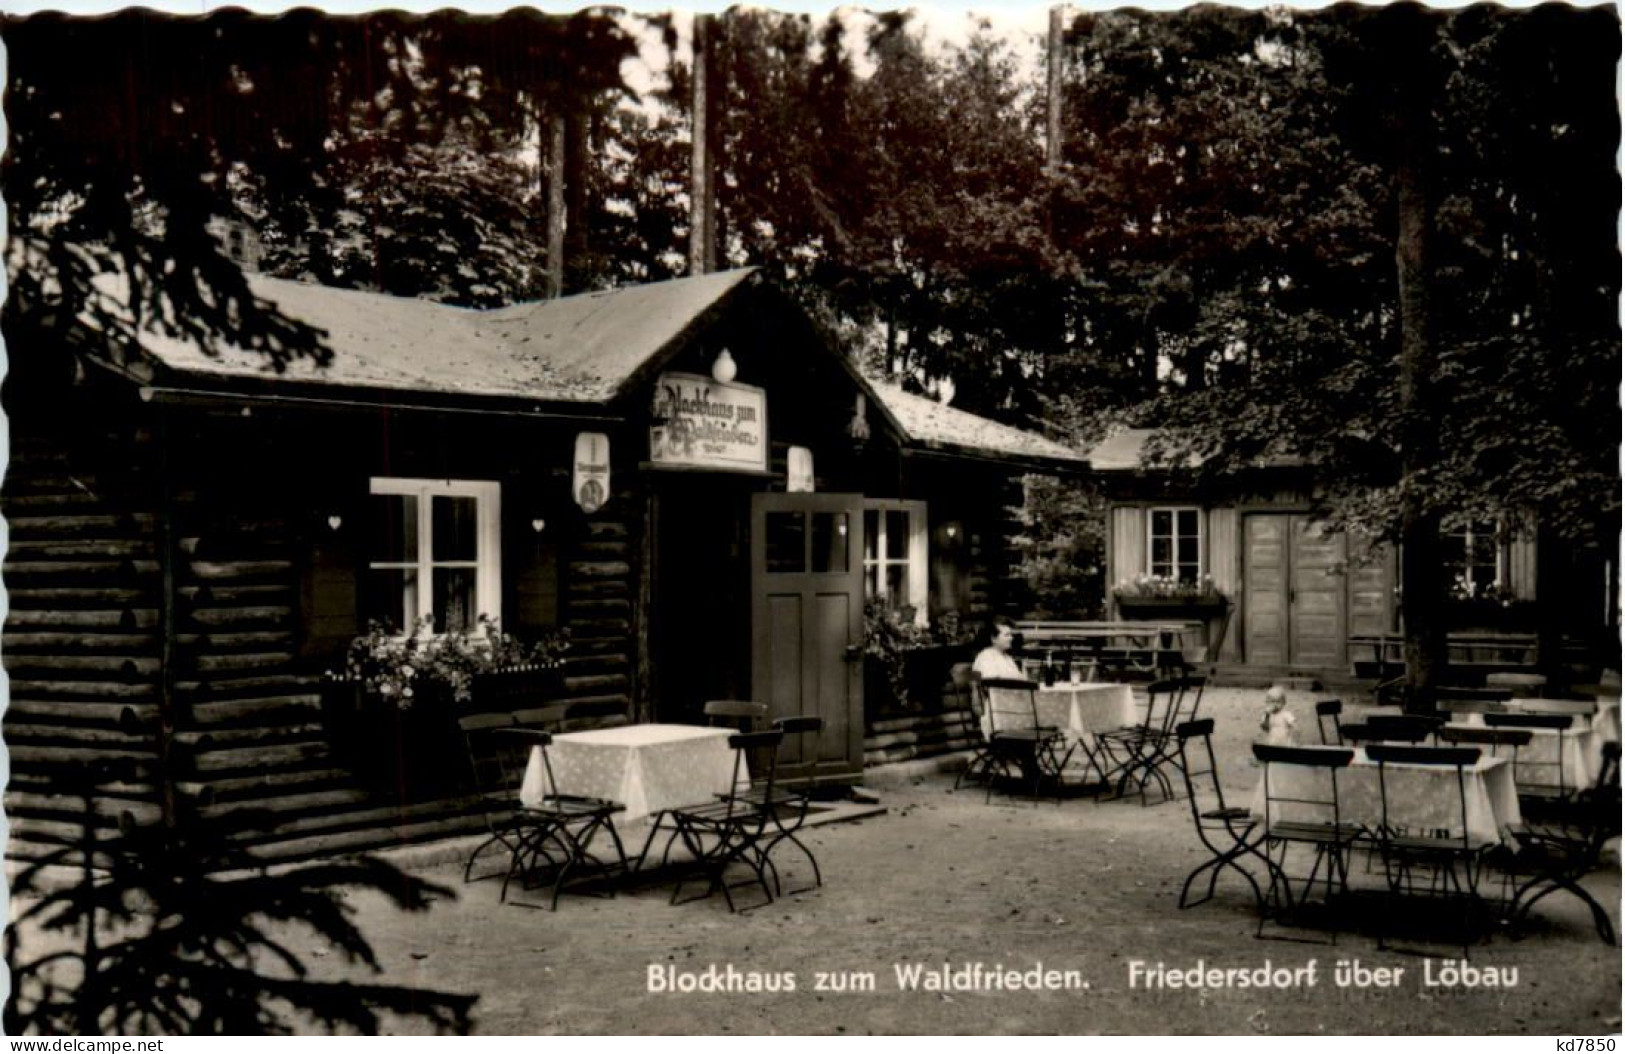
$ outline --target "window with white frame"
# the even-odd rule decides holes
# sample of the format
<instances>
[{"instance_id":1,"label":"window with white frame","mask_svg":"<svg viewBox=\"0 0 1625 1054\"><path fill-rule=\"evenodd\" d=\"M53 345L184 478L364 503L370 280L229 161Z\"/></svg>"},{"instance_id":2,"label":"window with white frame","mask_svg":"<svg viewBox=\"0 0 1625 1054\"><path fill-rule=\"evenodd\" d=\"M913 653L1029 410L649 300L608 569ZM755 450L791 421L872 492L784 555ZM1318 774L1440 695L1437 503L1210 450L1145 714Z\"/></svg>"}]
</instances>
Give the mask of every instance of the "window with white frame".
<instances>
[{"instance_id":1,"label":"window with white frame","mask_svg":"<svg viewBox=\"0 0 1625 1054\"><path fill-rule=\"evenodd\" d=\"M864 503L864 576L866 600L881 600L894 609L911 606L918 621L928 618L929 580L927 522L927 507L925 502L870 500Z\"/></svg>"},{"instance_id":2,"label":"window with white frame","mask_svg":"<svg viewBox=\"0 0 1625 1054\"><path fill-rule=\"evenodd\" d=\"M1504 581L1504 563L1495 522L1481 521L1462 525L1441 532L1442 561L1451 595L1459 599L1469 599L1485 597L1501 587Z\"/></svg>"},{"instance_id":3,"label":"window with white frame","mask_svg":"<svg viewBox=\"0 0 1625 1054\"><path fill-rule=\"evenodd\" d=\"M1199 582L1204 572L1202 521L1200 509L1193 507L1162 507L1149 509L1147 519L1147 571L1150 575L1182 582Z\"/></svg>"},{"instance_id":4,"label":"window with white frame","mask_svg":"<svg viewBox=\"0 0 1625 1054\"><path fill-rule=\"evenodd\" d=\"M390 478L371 479L367 524L366 580L362 591L366 617L409 633L427 618L434 633L473 631L481 614L500 620L500 486L497 482Z\"/></svg>"}]
</instances>

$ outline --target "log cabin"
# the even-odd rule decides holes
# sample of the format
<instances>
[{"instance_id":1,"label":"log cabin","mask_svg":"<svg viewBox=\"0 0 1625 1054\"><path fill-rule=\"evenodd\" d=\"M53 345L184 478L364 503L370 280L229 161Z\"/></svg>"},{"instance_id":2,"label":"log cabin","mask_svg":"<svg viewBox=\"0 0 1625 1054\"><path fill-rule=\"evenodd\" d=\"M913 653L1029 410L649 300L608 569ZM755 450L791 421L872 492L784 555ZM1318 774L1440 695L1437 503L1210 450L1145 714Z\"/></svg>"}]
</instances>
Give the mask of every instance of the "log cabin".
<instances>
[{"instance_id":1,"label":"log cabin","mask_svg":"<svg viewBox=\"0 0 1625 1054\"><path fill-rule=\"evenodd\" d=\"M1022 473L1081 473L1088 465L1078 451L865 377L784 291L749 269L480 311L251 275L253 293L324 334L329 363L299 357L279 371L260 354L135 326L136 340L116 342L88 327L10 348L11 463L2 494L10 529L5 657L13 853L82 822L87 806L58 777L116 757L136 765L101 788L89 810L96 823L160 815L167 788L183 781L215 810L263 808L269 824L246 835L266 859L294 859L461 833L479 823L465 805L434 794L390 794L362 780L335 743L323 681L370 622L469 628L483 615L521 639L568 627L571 643L555 693L589 721L698 722L706 699L760 699L777 715L818 714L827 724L813 755L796 760L803 777L838 784L859 779L866 758L893 758L898 741L953 745L940 719L891 720L865 696L861 657L865 600L978 622L1006 605L1008 506L1019 504ZM400 745L385 728L361 729L362 746L386 754Z\"/></svg>"}]
</instances>

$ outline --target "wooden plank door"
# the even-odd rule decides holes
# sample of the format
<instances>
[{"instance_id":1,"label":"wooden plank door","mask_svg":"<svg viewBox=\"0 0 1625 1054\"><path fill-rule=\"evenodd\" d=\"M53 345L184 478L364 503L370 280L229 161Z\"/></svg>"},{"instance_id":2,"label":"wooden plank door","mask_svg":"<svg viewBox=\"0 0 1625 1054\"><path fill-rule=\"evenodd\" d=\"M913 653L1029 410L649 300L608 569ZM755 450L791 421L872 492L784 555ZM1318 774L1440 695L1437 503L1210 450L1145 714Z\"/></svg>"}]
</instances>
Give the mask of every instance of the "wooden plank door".
<instances>
[{"instance_id":1,"label":"wooden plank door","mask_svg":"<svg viewBox=\"0 0 1625 1054\"><path fill-rule=\"evenodd\" d=\"M753 494L751 523L752 655L752 697L769 704L773 718L817 715L825 721L815 749L812 736L788 738L781 754L781 772L786 779L847 783L861 776L863 765L863 689L861 651L863 628L863 522L861 494Z\"/></svg>"},{"instance_id":2,"label":"wooden plank door","mask_svg":"<svg viewBox=\"0 0 1625 1054\"><path fill-rule=\"evenodd\" d=\"M1320 668L1342 668L1346 663L1346 580L1343 533L1325 530L1321 523L1306 516L1292 515L1291 587L1288 598L1290 614L1290 664Z\"/></svg>"},{"instance_id":3,"label":"wooden plank door","mask_svg":"<svg viewBox=\"0 0 1625 1054\"><path fill-rule=\"evenodd\" d=\"M1346 664L1347 586L1345 570L1345 543L1342 534L1323 530L1317 521L1303 514L1249 514L1245 519L1243 627L1245 659L1249 664L1335 668Z\"/></svg>"},{"instance_id":4,"label":"wooden plank door","mask_svg":"<svg viewBox=\"0 0 1625 1054\"><path fill-rule=\"evenodd\" d=\"M1278 514L1253 514L1245 517L1244 538L1243 642L1245 662L1255 665L1287 665L1290 661L1289 591L1290 587L1290 516Z\"/></svg>"}]
</instances>

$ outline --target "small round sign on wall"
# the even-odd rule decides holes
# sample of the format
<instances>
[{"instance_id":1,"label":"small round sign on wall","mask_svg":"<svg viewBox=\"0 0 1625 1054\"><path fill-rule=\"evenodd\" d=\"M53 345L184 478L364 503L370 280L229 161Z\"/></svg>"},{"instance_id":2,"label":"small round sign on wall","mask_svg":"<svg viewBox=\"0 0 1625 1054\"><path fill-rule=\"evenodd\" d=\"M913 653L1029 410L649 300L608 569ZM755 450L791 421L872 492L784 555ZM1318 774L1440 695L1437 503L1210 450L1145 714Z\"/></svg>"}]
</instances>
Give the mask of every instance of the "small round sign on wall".
<instances>
[{"instance_id":1,"label":"small round sign on wall","mask_svg":"<svg viewBox=\"0 0 1625 1054\"><path fill-rule=\"evenodd\" d=\"M605 433L583 433L577 434L573 461L572 490L575 501L584 512L590 515L602 508L608 498L610 477L609 458L609 438Z\"/></svg>"}]
</instances>

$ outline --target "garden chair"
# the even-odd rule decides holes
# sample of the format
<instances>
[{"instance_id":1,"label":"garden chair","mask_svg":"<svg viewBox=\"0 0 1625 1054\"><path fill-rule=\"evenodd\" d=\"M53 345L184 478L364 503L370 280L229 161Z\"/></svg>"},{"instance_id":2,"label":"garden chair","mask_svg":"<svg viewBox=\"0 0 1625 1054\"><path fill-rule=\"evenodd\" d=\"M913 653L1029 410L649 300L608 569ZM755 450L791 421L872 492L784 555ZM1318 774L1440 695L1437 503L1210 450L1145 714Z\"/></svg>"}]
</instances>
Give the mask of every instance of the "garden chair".
<instances>
[{"instance_id":1,"label":"garden chair","mask_svg":"<svg viewBox=\"0 0 1625 1054\"><path fill-rule=\"evenodd\" d=\"M775 801L777 758L785 733L779 730L736 734L729 736L729 745L735 752L733 780L736 787L747 777L752 754L762 754L768 759L758 783L760 800L752 801L752 795L730 794L712 802L670 810L666 815L675 828L666 846L662 865L669 863L670 850L679 838L693 858L681 870L670 901L679 904L684 886L697 875L708 880L705 892L692 900L705 899L721 890L731 912L738 910L731 891L741 886L760 885L768 904L775 898L767 879L770 863L765 842L775 811L768 803ZM750 869L752 877L742 882L729 882L727 870L738 863Z\"/></svg>"},{"instance_id":2,"label":"garden chair","mask_svg":"<svg viewBox=\"0 0 1625 1054\"><path fill-rule=\"evenodd\" d=\"M1027 680L987 678L980 685L990 726L989 749L1002 772L1007 773L1009 764L1017 765L1024 779L1030 781L1035 802L1044 779L1053 781L1059 802L1063 771L1071 753L1063 734L1058 728L1040 725L1037 712L1036 683ZM987 798L991 798L992 783L990 779Z\"/></svg>"},{"instance_id":3,"label":"garden chair","mask_svg":"<svg viewBox=\"0 0 1625 1054\"><path fill-rule=\"evenodd\" d=\"M1367 758L1377 764L1381 802L1381 823L1373 834L1384 869L1386 881L1385 909L1380 914L1379 949L1386 949L1389 929L1407 900L1459 900L1462 905L1462 940L1464 957L1477 923L1488 917L1477 887L1482 858L1498 843L1475 837L1468 826L1467 799L1467 771L1478 763L1482 752L1476 747L1433 747L1379 743L1367 747ZM1397 800L1395 766L1454 769L1455 793L1452 797L1453 813L1442 826L1433 818L1425 829L1401 821L1406 802ZM1422 917L1430 921L1440 916L1431 910Z\"/></svg>"},{"instance_id":4,"label":"garden chair","mask_svg":"<svg viewBox=\"0 0 1625 1054\"><path fill-rule=\"evenodd\" d=\"M703 711L709 725L720 727L731 727L743 732L756 731L767 718L769 711L767 704L741 700L714 700L703 703Z\"/></svg>"},{"instance_id":5,"label":"garden chair","mask_svg":"<svg viewBox=\"0 0 1625 1054\"><path fill-rule=\"evenodd\" d=\"M1258 825L1246 807L1226 805L1211 739L1215 721L1209 719L1179 724L1175 730L1179 765L1199 840L1212 856L1189 874L1182 887L1179 902L1181 909L1205 903L1213 897L1218 879L1225 868L1233 870L1246 880L1252 890L1258 910L1263 913L1266 901L1257 881L1240 863L1242 857L1252 855L1269 867L1268 859L1258 850L1263 834L1253 837ZM1203 872L1208 872L1207 892L1198 900L1188 900L1192 885Z\"/></svg>"},{"instance_id":6,"label":"garden chair","mask_svg":"<svg viewBox=\"0 0 1625 1054\"><path fill-rule=\"evenodd\" d=\"M1406 744L1420 744L1435 736L1445 723L1444 719L1430 716L1406 714L1402 715L1369 714L1364 721L1379 741Z\"/></svg>"},{"instance_id":7,"label":"garden chair","mask_svg":"<svg viewBox=\"0 0 1625 1054\"><path fill-rule=\"evenodd\" d=\"M1343 821L1338 776L1353 761L1353 749L1307 748L1254 743L1252 751L1262 765L1265 804L1264 849L1272 882L1256 935L1263 938L1265 922L1272 917L1279 921L1294 916L1310 902L1317 880L1324 884L1332 942L1337 938L1336 913L1330 910L1332 896L1348 893L1348 857L1365 832L1360 825ZM1302 894L1293 894L1287 854L1295 847L1313 850L1313 864L1303 878Z\"/></svg>"},{"instance_id":8,"label":"garden chair","mask_svg":"<svg viewBox=\"0 0 1625 1054\"><path fill-rule=\"evenodd\" d=\"M1341 716L1343 712L1342 700L1323 700L1315 703L1315 710L1319 735L1322 745L1343 745L1344 740L1341 728ZM1331 731L1328 735L1328 723Z\"/></svg>"},{"instance_id":9,"label":"garden chair","mask_svg":"<svg viewBox=\"0 0 1625 1054\"><path fill-rule=\"evenodd\" d=\"M1520 799L1538 809L1545 807L1551 799L1564 800L1575 790L1575 781L1566 764L1563 736L1573 725L1572 714L1503 714L1489 713L1482 716L1487 728L1507 730L1529 730L1533 739L1514 761L1514 777ZM1536 743L1533 738L1536 730L1552 734L1540 737L1541 742ZM1550 744L1550 758L1544 747Z\"/></svg>"},{"instance_id":10,"label":"garden chair","mask_svg":"<svg viewBox=\"0 0 1625 1054\"><path fill-rule=\"evenodd\" d=\"M487 831L487 838L476 847L465 862L464 883L472 882L475 864L489 850L501 845L509 860L503 871L481 877L490 877L509 872L523 839L523 831L530 820L519 806L517 794L529 756L530 743L509 734L497 736L492 732L513 729L513 716L507 713L460 714L458 724L469 768L474 780L478 806Z\"/></svg>"},{"instance_id":11,"label":"garden chair","mask_svg":"<svg viewBox=\"0 0 1625 1054\"><path fill-rule=\"evenodd\" d=\"M1147 804L1146 788L1153 780L1162 788L1165 801L1175 796L1172 784L1162 770L1163 762L1170 758L1169 750L1174 730L1180 722L1197 718L1205 677L1180 677L1154 681L1146 686L1147 704L1144 718L1139 724L1127 726L1101 733L1096 742L1109 761L1116 784L1114 796L1123 797L1131 783L1139 789L1142 805ZM1194 699L1186 700L1191 688L1196 690Z\"/></svg>"},{"instance_id":12,"label":"garden chair","mask_svg":"<svg viewBox=\"0 0 1625 1054\"><path fill-rule=\"evenodd\" d=\"M1591 911L1598 936L1606 943L1615 944L1617 934L1605 908L1578 882L1598 866L1604 845L1621 834L1620 761L1621 748L1619 743L1606 743L1603 748L1603 762L1597 783L1559 804L1558 811L1513 833L1519 849L1514 863L1530 877L1519 886L1511 900L1507 916L1513 926L1522 926L1534 905L1554 892L1567 892L1581 900Z\"/></svg>"},{"instance_id":13,"label":"garden chair","mask_svg":"<svg viewBox=\"0 0 1625 1054\"><path fill-rule=\"evenodd\" d=\"M543 794L539 802L519 807L521 841L512 856L499 899L505 901L509 885L516 876L526 890L543 885L551 887L550 907L555 910L568 881L583 869L589 875L629 874L631 869L613 817L625 807L610 800L559 793L547 751L553 739L551 732L514 727L493 729L493 734L511 737L539 754L544 779ZM614 850L613 860L601 860L592 852L592 843L600 833L608 833Z\"/></svg>"}]
</instances>

